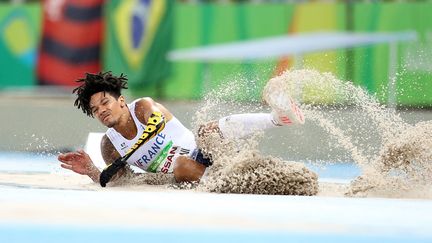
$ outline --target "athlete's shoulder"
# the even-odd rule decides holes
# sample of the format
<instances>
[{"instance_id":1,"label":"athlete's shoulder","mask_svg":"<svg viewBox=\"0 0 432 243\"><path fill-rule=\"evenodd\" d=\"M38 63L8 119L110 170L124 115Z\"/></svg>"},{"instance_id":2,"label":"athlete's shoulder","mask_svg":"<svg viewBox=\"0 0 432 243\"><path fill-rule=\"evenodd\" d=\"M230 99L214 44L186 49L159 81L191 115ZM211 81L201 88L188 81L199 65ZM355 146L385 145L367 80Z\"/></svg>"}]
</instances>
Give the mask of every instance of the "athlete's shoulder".
<instances>
[{"instance_id":1,"label":"athlete's shoulder","mask_svg":"<svg viewBox=\"0 0 432 243\"><path fill-rule=\"evenodd\" d=\"M133 103L141 105L154 105L155 103L155 101L150 97L142 97L137 99L136 99L131 103Z\"/></svg>"},{"instance_id":2,"label":"athlete's shoulder","mask_svg":"<svg viewBox=\"0 0 432 243\"><path fill-rule=\"evenodd\" d=\"M132 102L133 103L135 104L135 111L152 110L152 109L155 105L155 101L150 97L142 97L137 99Z\"/></svg>"},{"instance_id":3,"label":"athlete's shoulder","mask_svg":"<svg viewBox=\"0 0 432 243\"><path fill-rule=\"evenodd\" d=\"M169 110L161 104L155 101L150 97L142 97L142 98L135 100L135 108L134 110L136 115L141 122L146 123L147 118L155 111L162 112L162 113L167 121L171 120L173 116Z\"/></svg>"}]
</instances>

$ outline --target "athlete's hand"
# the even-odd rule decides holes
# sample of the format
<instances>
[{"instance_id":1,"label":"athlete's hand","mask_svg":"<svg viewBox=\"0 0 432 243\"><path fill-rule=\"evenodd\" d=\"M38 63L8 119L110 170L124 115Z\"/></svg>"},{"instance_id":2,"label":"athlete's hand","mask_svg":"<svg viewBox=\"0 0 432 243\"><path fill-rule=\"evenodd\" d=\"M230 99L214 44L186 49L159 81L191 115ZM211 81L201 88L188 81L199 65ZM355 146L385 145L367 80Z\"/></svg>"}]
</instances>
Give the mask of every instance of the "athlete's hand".
<instances>
[{"instance_id":1,"label":"athlete's hand","mask_svg":"<svg viewBox=\"0 0 432 243\"><path fill-rule=\"evenodd\" d=\"M95 168L98 172L98 170L96 167L93 163L90 157L87 153L82 150L75 151L77 152L62 153L58 155L58 159L61 163L61 167L75 172L82 175L86 175L90 176L95 173Z\"/></svg>"}]
</instances>

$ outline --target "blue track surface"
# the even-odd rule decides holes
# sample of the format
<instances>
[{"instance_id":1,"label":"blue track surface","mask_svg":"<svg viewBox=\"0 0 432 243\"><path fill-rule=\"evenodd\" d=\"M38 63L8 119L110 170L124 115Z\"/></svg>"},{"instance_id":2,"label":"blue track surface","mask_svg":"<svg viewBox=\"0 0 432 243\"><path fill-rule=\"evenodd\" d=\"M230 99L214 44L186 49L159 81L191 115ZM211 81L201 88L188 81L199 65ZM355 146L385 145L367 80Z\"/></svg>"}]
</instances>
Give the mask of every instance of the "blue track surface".
<instances>
[{"instance_id":1,"label":"blue track surface","mask_svg":"<svg viewBox=\"0 0 432 243\"><path fill-rule=\"evenodd\" d=\"M6 182L0 184L0 242L129 242L133 241L158 242L326 242L432 242L432 200L368 198L312 197L255 195L219 194L169 190L165 191L135 191L103 189L91 190L84 188L78 190L28 187ZM0 173L13 174L20 173L34 175L51 173L57 164L54 157L45 157L10 153L0 155ZM359 168L349 163L328 165L324 168L320 166L307 165L313 170L319 173L320 177L330 180L350 180L360 173Z\"/></svg>"},{"instance_id":2,"label":"blue track surface","mask_svg":"<svg viewBox=\"0 0 432 243\"><path fill-rule=\"evenodd\" d=\"M201 242L246 242L250 243L255 242L331 242L335 243L342 242L411 242L431 242L432 238L412 236L408 234L390 235L385 236L381 235L347 234L337 234L285 232L267 232L245 231L230 232L229 229L223 232L207 230L203 231L193 230L165 230L155 229L151 230L135 229L102 228L45 226L23 225L8 225L6 226L0 226L0 238L1 242L28 242L55 243L62 242L66 243L87 242L105 242L103 243L118 242L186 242L190 243Z\"/></svg>"}]
</instances>

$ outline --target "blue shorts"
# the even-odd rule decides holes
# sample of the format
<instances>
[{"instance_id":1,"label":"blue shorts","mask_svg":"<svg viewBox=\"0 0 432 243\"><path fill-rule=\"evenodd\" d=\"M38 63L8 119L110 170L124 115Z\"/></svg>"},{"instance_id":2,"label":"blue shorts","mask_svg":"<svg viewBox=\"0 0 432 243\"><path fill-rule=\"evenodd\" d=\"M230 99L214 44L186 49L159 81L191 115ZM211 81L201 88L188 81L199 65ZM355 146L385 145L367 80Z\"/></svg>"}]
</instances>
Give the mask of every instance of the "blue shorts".
<instances>
[{"instance_id":1,"label":"blue shorts","mask_svg":"<svg viewBox=\"0 0 432 243\"><path fill-rule=\"evenodd\" d=\"M212 156L205 156L200 149L195 149L192 154L191 158L197 162L207 167L211 166L213 163L211 157Z\"/></svg>"}]
</instances>

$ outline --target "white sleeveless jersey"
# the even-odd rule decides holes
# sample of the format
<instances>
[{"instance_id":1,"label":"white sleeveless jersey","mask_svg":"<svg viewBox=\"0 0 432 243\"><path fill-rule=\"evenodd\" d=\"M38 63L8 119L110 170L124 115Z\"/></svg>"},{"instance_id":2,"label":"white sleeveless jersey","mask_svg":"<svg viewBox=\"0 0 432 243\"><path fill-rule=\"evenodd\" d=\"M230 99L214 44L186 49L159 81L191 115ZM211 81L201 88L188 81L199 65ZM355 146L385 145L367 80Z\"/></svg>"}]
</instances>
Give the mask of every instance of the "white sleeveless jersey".
<instances>
[{"instance_id":1,"label":"white sleeveless jersey","mask_svg":"<svg viewBox=\"0 0 432 243\"><path fill-rule=\"evenodd\" d=\"M194 134L184 126L177 118L173 117L170 121L167 122L164 129L154 137L135 151L127 161L128 164L136 166L148 172L155 172L172 173L176 158L181 155L191 156L192 152L197 148ZM129 149L129 148L135 144L142 134L146 126L139 121L135 113L135 105L138 100L136 100L128 105L131 114L137 128L137 134L134 139L130 140L125 138L113 128L109 128L106 133L107 136L121 156L123 157Z\"/></svg>"}]
</instances>

